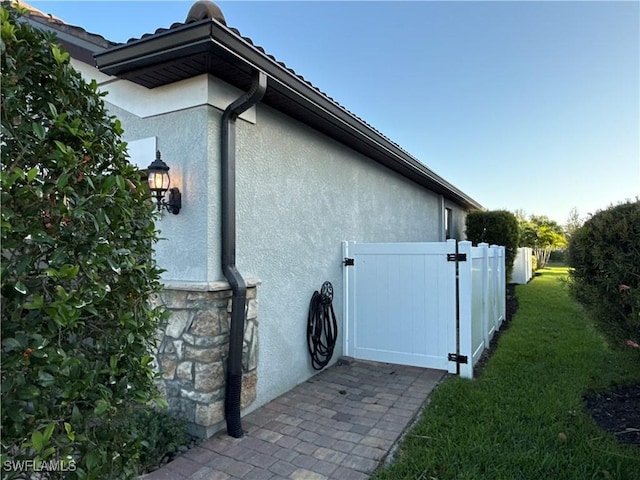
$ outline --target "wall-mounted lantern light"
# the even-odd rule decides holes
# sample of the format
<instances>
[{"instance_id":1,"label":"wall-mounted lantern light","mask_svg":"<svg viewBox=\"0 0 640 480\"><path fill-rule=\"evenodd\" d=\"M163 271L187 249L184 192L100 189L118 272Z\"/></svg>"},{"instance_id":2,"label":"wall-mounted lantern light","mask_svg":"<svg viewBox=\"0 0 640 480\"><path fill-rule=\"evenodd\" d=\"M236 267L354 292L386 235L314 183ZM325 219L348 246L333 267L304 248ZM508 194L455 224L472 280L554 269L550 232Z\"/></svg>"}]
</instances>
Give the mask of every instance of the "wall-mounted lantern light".
<instances>
[{"instance_id":1,"label":"wall-mounted lantern light","mask_svg":"<svg viewBox=\"0 0 640 480\"><path fill-rule=\"evenodd\" d=\"M148 177L148 182L151 192L155 195L158 212L164 207L168 211L174 214L179 214L181 207L181 194L178 188L170 188L170 180L168 172L169 168L166 163L162 160L160 151L156 151L156 158L147 169ZM168 201L164 202L164 196L168 189L169 195Z\"/></svg>"}]
</instances>

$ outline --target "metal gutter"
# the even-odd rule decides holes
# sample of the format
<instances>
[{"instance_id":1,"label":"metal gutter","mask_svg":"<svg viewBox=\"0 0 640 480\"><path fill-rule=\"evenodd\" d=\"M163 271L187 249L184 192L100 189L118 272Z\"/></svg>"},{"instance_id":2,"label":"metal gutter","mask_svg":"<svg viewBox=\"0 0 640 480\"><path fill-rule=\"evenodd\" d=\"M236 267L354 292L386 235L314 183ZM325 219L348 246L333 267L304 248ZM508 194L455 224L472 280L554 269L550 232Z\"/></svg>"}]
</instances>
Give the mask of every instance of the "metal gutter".
<instances>
[{"instance_id":1,"label":"metal gutter","mask_svg":"<svg viewBox=\"0 0 640 480\"><path fill-rule=\"evenodd\" d=\"M404 150L278 62L225 26L212 20L204 20L165 31L100 53L96 55L98 67L103 73L122 76L133 80L134 73L141 69L205 52L222 59L248 75L252 71L259 70L265 72L270 78L269 91L294 102L318 118L318 123L327 122L331 125L322 132L331 136L334 130L361 147L354 147L345 140L341 141L415 182L428 188L467 208L480 210L483 206L439 176Z\"/></svg>"},{"instance_id":2,"label":"metal gutter","mask_svg":"<svg viewBox=\"0 0 640 480\"><path fill-rule=\"evenodd\" d=\"M225 396L225 417L228 435L239 439L243 434L240 417L242 382L242 355L246 314L246 299L247 285L236 265L236 167L236 121L239 115L260 101L267 89L267 76L259 70L255 75L251 89L228 106L223 113L221 123L221 175L222 245L222 270L232 289L232 302Z\"/></svg>"},{"instance_id":3,"label":"metal gutter","mask_svg":"<svg viewBox=\"0 0 640 480\"><path fill-rule=\"evenodd\" d=\"M146 36L140 39L123 44L94 55L99 69L104 73L111 75L119 75L128 71L140 69L146 66L155 65L185 55L208 51L208 46L211 40L213 20L202 20L153 35Z\"/></svg>"}]
</instances>

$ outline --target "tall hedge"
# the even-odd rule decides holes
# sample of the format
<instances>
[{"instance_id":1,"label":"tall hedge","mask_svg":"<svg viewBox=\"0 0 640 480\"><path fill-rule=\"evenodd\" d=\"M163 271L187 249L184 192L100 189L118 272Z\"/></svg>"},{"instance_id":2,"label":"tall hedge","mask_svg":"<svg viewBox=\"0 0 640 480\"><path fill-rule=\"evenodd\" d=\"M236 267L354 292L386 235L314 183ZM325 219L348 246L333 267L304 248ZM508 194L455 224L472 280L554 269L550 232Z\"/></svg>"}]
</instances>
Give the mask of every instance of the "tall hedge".
<instances>
[{"instance_id":1,"label":"tall hedge","mask_svg":"<svg viewBox=\"0 0 640 480\"><path fill-rule=\"evenodd\" d=\"M632 340L640 343L640 200L621 204L595 214L573 233L569 241L568 258L570 268L571 290L576 299L590 310L595 321L609 338L618 341Z\"/></svg>"},{"instance_id":2,"label":"tall hedge","mask_svg":"<svg viewBox=\"0 0 640 480\"><path fill-rule=\"evenodd\" d=\"M505 273L507 281L511 276L519 242L519 234L520 230L517 218L513 213L503 210L497 210L495 211L474 211L469 213L466 218L466 232L467 239L475 245L481 243L485 243L503 246L505 247Z\"/></svg>"},{"instance_id":3,"label":"tall hedge","mask_svg":"<svg viewBox=\"0 0 640 480\"><path fill-rule=\"evenodd\" d=\"M1 298L2 452L3 478L12 478L29 465L18 460L36 460L30 468L55 468L51 478L90 479L128 478L136 476L136 463L142 439L127 427L127 416L134 404L145 404L157 396L152 365L153 340L162 312L149 306L149 296L160 289L159 269L151 257L156 235L149 193L136 170L128 161L119 122L107 113L95 82L87 84L69 63L69 55L59 49L53 37L18 21L20 13L4 2L1 9L1 217Z\"/></svg>"}]
</instances>

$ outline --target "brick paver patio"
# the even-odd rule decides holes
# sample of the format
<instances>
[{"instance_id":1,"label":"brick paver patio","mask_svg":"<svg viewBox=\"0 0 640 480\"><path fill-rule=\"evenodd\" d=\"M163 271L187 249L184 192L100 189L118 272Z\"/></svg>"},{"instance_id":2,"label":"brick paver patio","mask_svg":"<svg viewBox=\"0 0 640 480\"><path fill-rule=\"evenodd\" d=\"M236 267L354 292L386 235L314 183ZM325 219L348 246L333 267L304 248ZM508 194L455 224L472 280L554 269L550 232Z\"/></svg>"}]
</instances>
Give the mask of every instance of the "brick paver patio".
<instances>
[{"instance_id":1,"label":"brick paver patio","mask_svg":"<svg viewBox=\"0 0 640 480\"><path fill-rule=\"evenodd\" d=\"M367 479L388 454L403 432L412 422L432 390L445 375L443 371L349 359L345 359L246 416L242 420L245 436L240 439L231 438L223 431L158 470L142 477L146 480L184 480L269 479L317 480L327 479L354 480Z\"/></svg>"}]
</instances>

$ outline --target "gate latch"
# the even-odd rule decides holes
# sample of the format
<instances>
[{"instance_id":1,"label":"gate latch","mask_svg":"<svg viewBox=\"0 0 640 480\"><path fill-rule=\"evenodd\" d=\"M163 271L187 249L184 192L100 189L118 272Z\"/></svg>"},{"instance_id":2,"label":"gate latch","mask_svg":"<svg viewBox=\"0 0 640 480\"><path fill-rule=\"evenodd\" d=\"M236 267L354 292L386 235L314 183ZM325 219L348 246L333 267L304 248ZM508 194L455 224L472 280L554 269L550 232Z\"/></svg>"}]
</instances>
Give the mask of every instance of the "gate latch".
<instances>
[{"instance_id":1,"label":"gate latch","mask_svg":"<svg viewBox=\"0 0 640 480\"><path fill-rule=\"evenodd\" d=\"M451 254L447 254L447 261L454 262L462 262L467 261L467 255L464 253L457 253L459 254L453 253L449 253Z\"/></svg>"},{"instance_id":2,"label":"gate latch","mask_svg":"<svg viewBox=\"0 0 640 480\"><path fill-rule=\"evenodd\" d=\"M468 357L464 355L460 355L455 353L449 353L448 355L448 359L449 361L461 364L467 364L468 362Z\"/></svg>"},{"instance_id":3,"label":"gate latch","mask_svg":"<svg viewBox=\"0 0 640 480\"><path fill-rule=\"evenodd\" d=\"M354 266L355 262L353 258L344 258L343 263L346 266Z\"/></svg>"}]
</instances>

